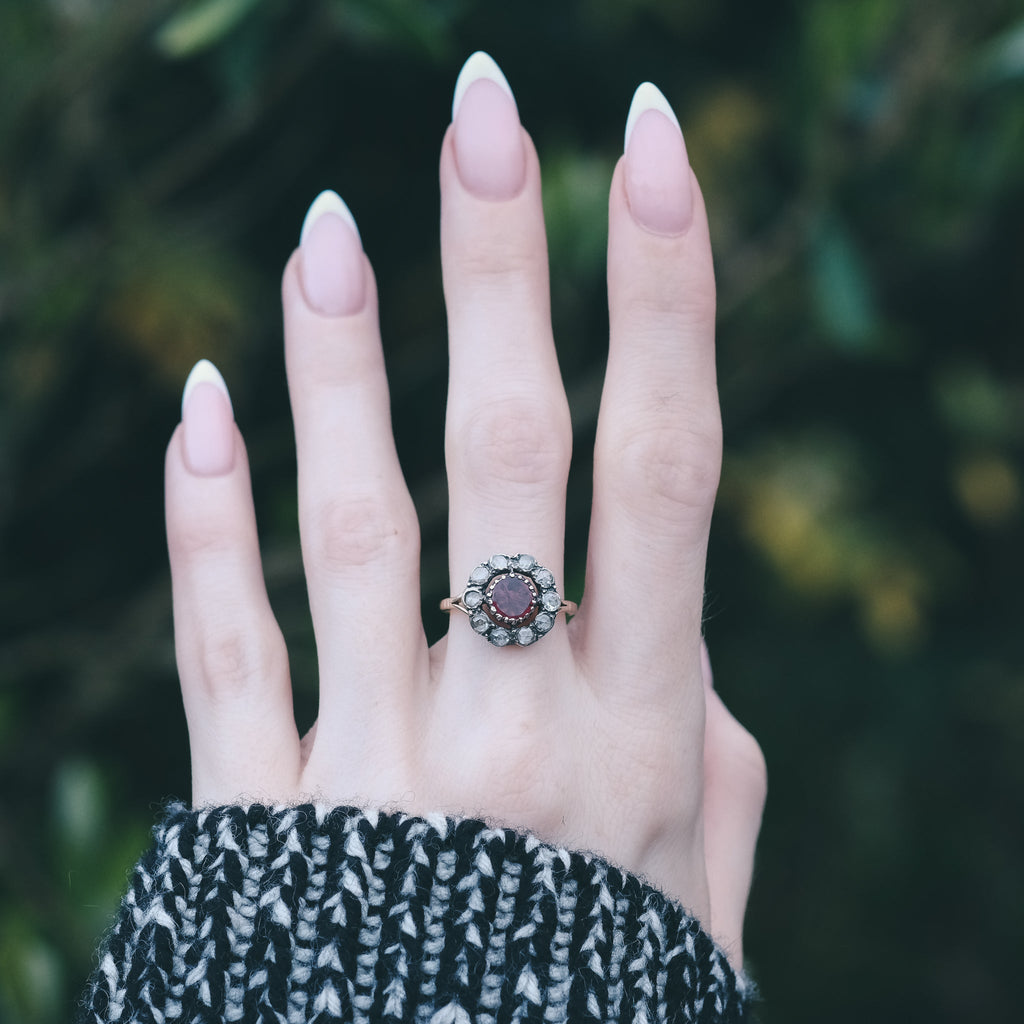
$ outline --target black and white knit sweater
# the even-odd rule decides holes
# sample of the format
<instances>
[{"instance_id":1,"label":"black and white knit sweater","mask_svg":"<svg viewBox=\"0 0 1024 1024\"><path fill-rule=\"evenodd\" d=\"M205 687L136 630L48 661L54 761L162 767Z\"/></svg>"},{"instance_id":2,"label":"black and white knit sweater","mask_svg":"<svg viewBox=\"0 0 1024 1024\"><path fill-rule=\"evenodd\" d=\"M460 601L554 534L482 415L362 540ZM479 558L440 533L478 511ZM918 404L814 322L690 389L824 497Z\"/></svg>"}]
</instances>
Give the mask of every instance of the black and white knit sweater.
<instances>
[{"instance_id":1,"label":"black and white knit sweater","mask_svg":"<svg viewBox=\"0 0 1024 1024\"><path fill-rule=\"evenodd\" d=\"M194 811L175 804L155 830L156 846L141 860L80 1009L81 1022L354 1022L408 1022L418 1024L496 1024L500 1022L731 1022L744 1020L748 986L696 921L652 887L595 857L552 847L530 836L477 821L305 806L287 808L227 807Z\"/></svg>"}]
</instances>

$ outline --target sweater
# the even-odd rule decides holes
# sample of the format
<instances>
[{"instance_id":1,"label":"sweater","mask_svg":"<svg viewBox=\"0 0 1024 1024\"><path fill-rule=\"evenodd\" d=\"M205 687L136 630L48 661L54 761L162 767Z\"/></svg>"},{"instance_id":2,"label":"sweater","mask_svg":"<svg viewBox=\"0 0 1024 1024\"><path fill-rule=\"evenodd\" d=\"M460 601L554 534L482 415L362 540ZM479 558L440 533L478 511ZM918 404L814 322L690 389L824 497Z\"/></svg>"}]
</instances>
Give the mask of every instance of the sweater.
<instances>
[{"instance_id":1,"label":"sweater","mask_svg":"<svg viewBox=\"0 0 1024 1024\"><path fill-rule=\"evenodd\" d=\"M115 924L101 949L76 1019L80 1022L289 1022L406 1022L418 1024L496 1024L500 1022L743 1022L751 988L692 916L653 887L596 856L550 846L531 835L473 820L309 805L292 807L232 806L193 810L175 803L154 830L155 844L136 867Z\"/></svg>"}]
</instances>

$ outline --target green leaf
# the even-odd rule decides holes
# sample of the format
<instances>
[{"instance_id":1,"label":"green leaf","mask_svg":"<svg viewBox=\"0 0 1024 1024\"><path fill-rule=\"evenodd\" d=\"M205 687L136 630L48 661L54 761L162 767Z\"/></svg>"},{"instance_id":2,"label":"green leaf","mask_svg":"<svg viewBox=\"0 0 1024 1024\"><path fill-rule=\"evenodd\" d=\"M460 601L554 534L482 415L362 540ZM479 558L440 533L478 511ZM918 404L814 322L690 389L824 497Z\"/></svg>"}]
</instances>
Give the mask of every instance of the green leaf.
<instances>
[{"instance_id":1,"label":"green leaf","mask_svg":"<svg viewBox=\"0 0 1024 1024\"><path fill-rule=\"evenodd\" d=\"M811 282L820 320L839 349L856 354L863 354L876 349L879 318L868 269L854 238L840 221L829 216L822 222L811 250Z\"/></svg>"},{"instance_id":2,"label":"green leaf","mask_svg":"<svg viewBox=\"0 0 1024 1024\"><path fill-rule=\"evenodd\" d=\"M544 154L544 172L543 199L550 251L557 262L570 266L577 275L603 274L608 224L607 211L608 184L614 169L613 162L603 157L579 155L568 151Z\"/></svg>"},{"instance_id":3,"label":"green leaf","mask_svg":"<svg viewBox=\"0 0 1024 1024\"><path fill-rule=\"evenodd\" d=\"M172 59L181 59L189 57L220 43L262 0L199 0L173 16L158 29L155 39L158 49L166 56Z\"/></svg>"},{"instance_id":4,"label":"green leaf","mask_svg":"<svg viewBox=\"0 0 1024 1024\"><path fill-rule=\"evenodd\" d=\"M1019 392L1011 380L1002 379L980 361L951 361L937 372L932 383L935 401L942 418L958 438L974 442L983 442L1000 444L1019 441L1024 434Z\"/></svg>"},{"instance_id":5,"label":"green leaf","mask_svg":"<svg viewBox=\"0 0 1024 1024\"><path fill-rule=\"evenodd\" d=\"M336 0L331 6L337 23L345 33L355 38L380 44L404 47L438 61L450 60L452 48L452 24L465 5L459 0L435 0L429 3L422 0Z\"/></svg>"},{"instance_id":6,"label":"green leaf","mask_svg":"<svg viewBox=\"0 0 1024 1024\"><path fill-rule=\"evenodd\" d=\"M977 62L977 77L980 85L986 85L1024 77L1024 19L1000 34L984 48Z\"/></svg>"},{"instance_id":7,"label":"green leaf","mask_svg":"<svg viewBox=\"0 0 1024 1024\"><path fill-rule=\"evenodd\" d=\"M0 918L0 1014L10 1014L10 1018L28 1021L55 1021L60 1019L61 997L64 987L64 966L59 952L39 932L38 926L16 913Z\"/></svg>"},{"instance_id":8,"label":"green leaf","mask_svg":"<svg viewBox=\"0 0 1024 1024\"><path fill-rule=\"evenodd\" d=\"M55 775L53 797L53 811L59 839L69 848L81 852L97 848L105 836L107 828L106 797L104 782L97 767L91 762L76 759L62 762Z\"/></svg>"}]
</instances>

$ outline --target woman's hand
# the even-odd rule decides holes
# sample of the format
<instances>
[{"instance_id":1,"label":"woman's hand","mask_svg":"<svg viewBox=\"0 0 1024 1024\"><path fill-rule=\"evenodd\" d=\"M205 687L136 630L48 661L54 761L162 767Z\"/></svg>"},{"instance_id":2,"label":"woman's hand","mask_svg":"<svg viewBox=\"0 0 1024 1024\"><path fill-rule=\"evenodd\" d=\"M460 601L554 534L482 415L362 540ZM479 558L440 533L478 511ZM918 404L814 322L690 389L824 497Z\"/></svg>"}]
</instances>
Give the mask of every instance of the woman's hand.
<instances>
[{"instance_id":1,"label":"woman's hand","mask_svg":"<svg viewBox=\"0 0 1024 1024\"><path fill-rule=\"evenodd\" d=\"M205 362L191 376L166 462L167 516L178 662L192 750L194 804L317 801L486 817L572 848L591 850L647 878L699 916L736 959L766 783L761 751L714 694L701 642L705 552L722 451L714 355L714 278L705 211L674 116L658 90L647 84L636 93L610 195L608 269L610 349L594 454L594 494L585 594L578 614L528 648L497 649L478 636L458 611L445 638L428 650L420 618L418 525L394 449L373 276L350 213L331 192L313 204L283 280L287 373L296 430L300 533L320 669L319 722L301 742L294 722L287 653L264 588L245 450L220 376ZM570 418L552 340L539 166L505 80L488 56L477 54L461 73L441 156L442 254L451 351L446 450L450 497L450 594L460 593L472 568L496 553L530 553L562 579L565 493L571 446Z\"/></svg>"}]
</instances>

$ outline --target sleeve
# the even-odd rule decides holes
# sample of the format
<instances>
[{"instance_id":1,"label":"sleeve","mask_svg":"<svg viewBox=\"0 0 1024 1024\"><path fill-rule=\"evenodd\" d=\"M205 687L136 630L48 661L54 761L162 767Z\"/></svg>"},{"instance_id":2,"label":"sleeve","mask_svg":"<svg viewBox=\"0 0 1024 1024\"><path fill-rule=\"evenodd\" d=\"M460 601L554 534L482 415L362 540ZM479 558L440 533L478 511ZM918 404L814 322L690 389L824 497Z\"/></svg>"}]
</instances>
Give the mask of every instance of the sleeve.
<instances>
[{"instance_id":1,"label":"sleeve","mask_svg":"<svg viewBox=\"0 0 1024 1024\"><path fill-rule=\"evenodd\" d=\"M139 863L79 1009L78 1022L103 1022L416 1022L420 1024L495 1024L499 1022L744 1022L751 988L693 918L657 890L597 857L552 847L529 835L477 821L357 810L352 808L239 806L194 810L174 804L155 830L155 845Z\"/></svg>"}]
</instances>

